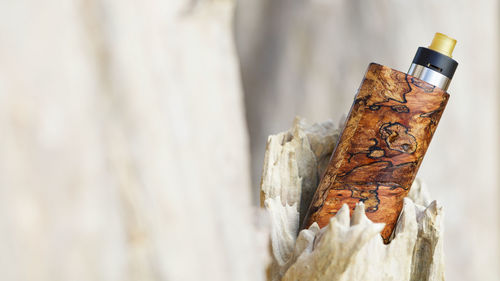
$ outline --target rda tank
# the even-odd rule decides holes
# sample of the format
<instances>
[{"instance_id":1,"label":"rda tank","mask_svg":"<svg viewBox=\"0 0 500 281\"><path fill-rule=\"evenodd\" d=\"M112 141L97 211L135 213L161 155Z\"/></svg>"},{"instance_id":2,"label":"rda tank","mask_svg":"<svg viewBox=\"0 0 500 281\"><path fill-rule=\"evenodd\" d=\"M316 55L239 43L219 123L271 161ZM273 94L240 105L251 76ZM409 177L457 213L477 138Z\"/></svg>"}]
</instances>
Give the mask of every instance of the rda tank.
<instances>
[{"instance_id":1,"label":"rda tank","mask_svg":"<svg viewBox=\"0 0 500 281\"><path fill-rule=\"evenodd\" d=\"M456 61L451 58L456 42L456 40L437 32L429 48L419 47L408 72L409 75L420 79L445 91L447 90L451 80L458 65Z\"/></svg>"},{"instance_id":2,"label":"rda tank","mask_svg":"<svg viewBox=\"0 0 500 281\"><path fill-rule=\"evenodd\" d=\"M378 223L386 223L381 234L384 242L388 243L403 205L403 200L408 193L448 100L449 95L446 91L458 64L450 56L457 41L437 32L429 48L419 47L408 73L404 73L379 64L370 64L356 96L333 154L313 198L303 223L304 228L315 222L321 227L327 225L331 217L346 203L353 212L357 202L364 202L367 217Z\"/></svg>"}]
</instances>

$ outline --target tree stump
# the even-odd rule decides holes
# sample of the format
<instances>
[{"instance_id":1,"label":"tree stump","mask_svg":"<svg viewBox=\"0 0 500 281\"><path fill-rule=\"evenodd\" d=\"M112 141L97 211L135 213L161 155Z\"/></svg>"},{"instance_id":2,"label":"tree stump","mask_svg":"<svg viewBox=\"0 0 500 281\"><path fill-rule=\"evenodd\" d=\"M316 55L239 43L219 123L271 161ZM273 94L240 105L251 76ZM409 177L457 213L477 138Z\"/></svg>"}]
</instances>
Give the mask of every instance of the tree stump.
<instances>
[{"instance_id":1,"label":"tree stump","mask_svg":"<svg viewBox=\"0 0 500 281\"><path fill-rule=\"evenodd\" d=\"M405 200L403 208L395 228L390 244L385 245L380 234L385 224L374 223L366 217L363 203L358 204L351 218L346 204L342 208L326 227L320 229L316 223L299 232L299 227L322 174L325 169L340 133L339 127L331 121L310 125L300 118L296 118L292 127L289 131L270 136L267 143L261 185L261 204L269 213L271 224L271 250L273 260L268 269L267 279L271 281L311 280L348 280L352 281L399 280L417 281L428 280L444 280L444 268L442 234L442 225L443 211L436 201L430 201L424 184L418 179L414 182L409 195Z\"/></svg>"}]
</instances>

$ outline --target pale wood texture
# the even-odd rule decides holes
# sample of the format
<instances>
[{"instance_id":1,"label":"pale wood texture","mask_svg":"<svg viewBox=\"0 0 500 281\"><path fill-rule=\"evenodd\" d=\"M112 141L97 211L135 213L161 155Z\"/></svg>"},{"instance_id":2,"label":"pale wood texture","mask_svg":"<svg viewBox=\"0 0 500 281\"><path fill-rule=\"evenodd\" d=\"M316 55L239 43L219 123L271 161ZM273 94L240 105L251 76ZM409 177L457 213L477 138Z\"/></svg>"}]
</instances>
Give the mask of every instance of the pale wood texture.
<instances>
[{"instance_id":1,"label":"pale wood texture","mask_svg":"<svg viewBox=\"0 0 500 281\"><path fill-rule=\"evenodd\" d=\"M271 238L273 261L268 272L268 281L289 280L329 281L334 280L356 281L377 280L439 281L444 280L444 271L442 225L443 210L435 201L430 202L424 186L419 180L414 182L409 198L405 198L403 209L390 244L385 245L380 234L385 224L374 223L366 217L364 204L359 202L350 219L349 208L345 204L339 211L336 216L331 218L328 225L320 230L316 223L298 233L300 222L300 212L298 207L302 201L310 199L301 197L303 188L308 189L308 182L316 181L316 175L325 169L320 164L325 152L332 149L338 137L338 130L330 121L310 126L300 119L296 119L293 127L290 131L270 136L268 140L264 164L261 199L271 218ZM412 199L421 204L413 203Z\"/></svg>"},{"instance_id":2,"label":"pale wood texture","mask_svg":"<svg viewBox=\"0 0 500 281\"><path fill-rule=\"evenodd\" d=\"M431 0L412 1L328 0L240 0L237 7L236 36L241 65L252 151L253 169L256 191L260 179L267 135L288 129L295 115L300 115L314 122L330 119L336 120L349 109L369 62L376 62L404 72L408 69L418 46L428 46L435 32L443 32L458 40L453 56L460 64L449 89L450 99L418 174L431 186L433 197L446 206L445 229L445 248L447 259L447 278L454 281L482 280L497 281L500 275L499 255L500 225L498 202L500 195L500 138L500 98L498 85L499 23L499 2L495 0L464 1L448 0L437 1Z\"/></svg>"},{"instance_id":3,"label":"pale wood texture","mask_svg":"<svg viewBox=\"0 0 500 281\"><path fill-rule=\"evenodd\" d=\"M238 66L232 36L233 1L117 1L113 0L67 1L41 1L20 0L0 2L0 280L74 281L83 280L215 280L264 280L264 267L261 259L267 248L266 243L259 243L259 235L254 224L249 192L249 173L248 144Z\"/></svg>"}]
</instances>

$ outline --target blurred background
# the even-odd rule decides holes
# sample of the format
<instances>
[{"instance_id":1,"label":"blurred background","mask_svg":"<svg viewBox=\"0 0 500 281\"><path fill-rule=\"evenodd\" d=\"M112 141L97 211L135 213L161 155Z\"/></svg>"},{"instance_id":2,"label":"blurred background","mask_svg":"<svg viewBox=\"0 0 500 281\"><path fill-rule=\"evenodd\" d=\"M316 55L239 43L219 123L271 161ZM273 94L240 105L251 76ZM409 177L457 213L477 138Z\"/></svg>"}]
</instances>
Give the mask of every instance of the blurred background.
<instances>
[{"instance_id":1,"label":"blurred background","mask_svg":"<svg viewBox=\"0 0 500 281\"><path fill-rule=\"evenodd\" d=\"M460 63L449 90L451 97L419 172L434 199L438 200L445 210L445 248L448 280L499 280L500 196L500 172L499 23L500 8L496 0L399 1L395 0L176 0L172 1L94 0L5 1L0 1L0 280L264 280L267 246L266 226L256 216L259 182L267 136L290 128L296 114L314 122L337 120L347 113L369 62L376 62L406 72L418 47L429 45L435 32L444 33L458 40L453 57Z\"/></svg>"}]
</instances>

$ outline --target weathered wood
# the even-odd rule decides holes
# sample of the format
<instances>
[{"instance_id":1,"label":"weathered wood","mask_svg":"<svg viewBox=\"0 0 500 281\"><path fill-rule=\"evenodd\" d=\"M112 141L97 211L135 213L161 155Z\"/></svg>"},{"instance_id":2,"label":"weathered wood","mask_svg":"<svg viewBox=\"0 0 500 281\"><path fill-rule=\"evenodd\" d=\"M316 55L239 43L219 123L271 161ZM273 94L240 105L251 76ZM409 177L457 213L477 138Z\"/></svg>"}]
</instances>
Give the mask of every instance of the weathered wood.
<instances>
[{"instance_id":1,"label":"weathered wood","mask_svg":"<svg viewBox=\"0 0 500 281\"><path fill-rule=\"evenodd\" d=\"M396 70L376 64L371 63L349 114L339 142L333 154L328 167L318 187L305 220L305 226L309 227L313 222L317 222L323 228L344 204L348 204L352 212L358 202L365 203L367 215L372 221L386 224L381 234L387 244L403 205L403 199L407 195L421 163L449 97L447 93L423 81Z\"/></svg>"},{"instance_id":2,"label":"weathered wood","mask_svg":"<svg viewBox=\"0 0 500 281\"><path fill-rule=\"evenodd\" d=\"M336 216L330 219L328 226L320 229L315 222L309 229L298 232L301 213L298 207L308 200L305 190L325 168L322 164L325 155L332 150L338 138L338 130L332 122L327 122L310 126L300 119L296 119L293 127L290 131L270 136L266 150L262 183L262 199L271 219L271 240L273 261L268 270L268 281L288 280L329 281L335 280L364 281L408 281L421 280L436 281L444 279L444 268L441 225L442 221L442 210L435 201L431 202L421 181L415 180L408 198L404 200L403 210L397 224L394 238L389 245L385 245L379 233L384 228L383 224L373 222L365 216L365 206L362 202L358 203L353 215L349 219L349 209L345 204Z\"/></svg>"}]
</instances>

